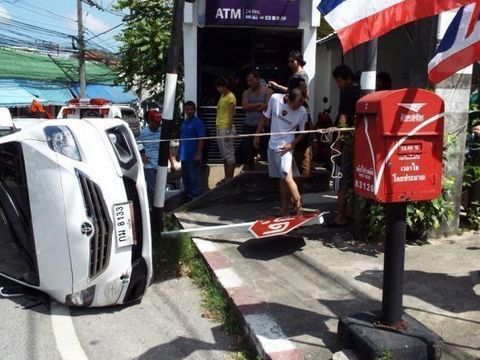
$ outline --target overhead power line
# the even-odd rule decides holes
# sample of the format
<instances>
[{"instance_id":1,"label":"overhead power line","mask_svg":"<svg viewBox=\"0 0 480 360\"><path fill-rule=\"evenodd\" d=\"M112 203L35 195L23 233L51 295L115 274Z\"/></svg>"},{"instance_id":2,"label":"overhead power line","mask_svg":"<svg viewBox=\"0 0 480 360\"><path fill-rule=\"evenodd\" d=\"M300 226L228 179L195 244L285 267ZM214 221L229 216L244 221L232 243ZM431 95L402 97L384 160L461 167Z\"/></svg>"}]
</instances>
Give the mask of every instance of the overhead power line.
<instances>
[{"instance_id":1,"label":"overhead power line","mask_svg":"<svg viewBox=\"0 0 480 360\"><path fill-rule=\"evenodd\" d=\"M14 28L23 29L21 30L40 32L40 33L63 37L67 37L67 38L71 36L71 34L66 33L55 30L45 28L27 23L11 19L8 19L0 17L0 22L2 25Z\"/></svg>"},{"instance_id":2,"label":"overhead power line","mask_svg":"<svg viewBox=\"0 0 480 360\"><path fill-rule=\"evenodd\" d=\"M57 13L51 11L46 9L24 1L23 3L24 3L29 6L27 7L23 6L17 3L10 0L5 0L3 1L19 8L29 11L38 15L38 11L42 11L43 12L59 18L65 19L70 21L76 23L77 21L73 19ZM33 10L36 9L38 10Z\"/></svg>"},{"instance_id":3,"label":"overhead power line","mask_svg":"<svg viewBox=\"0 0 480 360\"><path fill-rule=\"evenodd\" d=\"M121 23L105 31L95 35L95 36L92 37L85 41L88 41L100 36L114 30L115 29L123 25L123 23Z\"/></svg>"},{"instance_id":4,"label":"overhead power line","mask_svg":"<svg viewBox=\"0 0 480 360\"><path fill-rule=\"evenodd\" d=\"M84 3L101 11L109 13L113 15L124 17L126 14L119 12L114 11L109 9L109 7L113 4L113 0L108 7L104 7L96 2L95 0L82 0Z\"/></svg>"},{"instance_id":5,"label":"overhead power line","mask_svg":"<svg viewBox=\"0 0 480 360\"><path fill-rule=\"evenodd\" d=\"M105 11L105 9L95 1L91 0L82 0L82 2L84 2L86 4L96 8L101 11Z\"/></svg>"}]
</instances>

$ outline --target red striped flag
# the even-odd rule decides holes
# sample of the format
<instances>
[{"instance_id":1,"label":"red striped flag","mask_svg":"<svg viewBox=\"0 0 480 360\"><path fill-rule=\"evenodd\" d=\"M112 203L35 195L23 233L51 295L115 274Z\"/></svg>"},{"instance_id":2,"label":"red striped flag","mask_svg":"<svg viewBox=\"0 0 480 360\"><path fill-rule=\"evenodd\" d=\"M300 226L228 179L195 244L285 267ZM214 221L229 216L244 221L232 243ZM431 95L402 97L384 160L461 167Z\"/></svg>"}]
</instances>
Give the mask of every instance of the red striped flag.
<instances>
[{"instance_id":1,"label":"red striped flag","mask_svg":"<svg viewBox=\"0 0 480 360\"><path fill-rule=\"evenodd\" d=\"M480 59L480 0L473 4L470 4L459 9L446 31L444 36L437 49L436 54L429 64L428 69L430 82L435 84L443 80L471 64Z\"/></svg>"},{"instance_id":2,"label":"red striped flag","mask_svg":"<svg viewBox=\"0 0 480 360\"><path fill-rule=\"evenodd\" d=\"M441 13L441 12L457 8L470 3L477 2L479 0L322 0L318 6L318 8L326 20L336 32L342 44L343 50L345 52L358 45L376 38L404 24Z\"/></svg>"}]
</instances>

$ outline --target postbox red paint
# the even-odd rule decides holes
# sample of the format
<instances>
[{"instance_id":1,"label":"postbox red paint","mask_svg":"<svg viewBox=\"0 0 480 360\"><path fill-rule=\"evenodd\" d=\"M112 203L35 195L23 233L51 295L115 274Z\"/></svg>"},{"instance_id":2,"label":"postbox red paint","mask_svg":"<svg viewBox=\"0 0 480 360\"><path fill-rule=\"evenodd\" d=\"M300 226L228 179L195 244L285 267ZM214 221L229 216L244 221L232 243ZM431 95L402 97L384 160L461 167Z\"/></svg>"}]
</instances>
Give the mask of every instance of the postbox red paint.
<instances>
[{"instance_id":1,"label":"postbox red paint","mask_svg":"<svg viewBox=\"0 0 480 360\"><path fill-rule=\"evenodd\" d=\"M367 95L359 100L356 107L354 176L354 188L356 193L383 203L430 200L442 195L442 164L444 113L444 104L442 99L434 93L421 89L402 89L391 91L382 91Z\"/></svg>"}]
</instances>

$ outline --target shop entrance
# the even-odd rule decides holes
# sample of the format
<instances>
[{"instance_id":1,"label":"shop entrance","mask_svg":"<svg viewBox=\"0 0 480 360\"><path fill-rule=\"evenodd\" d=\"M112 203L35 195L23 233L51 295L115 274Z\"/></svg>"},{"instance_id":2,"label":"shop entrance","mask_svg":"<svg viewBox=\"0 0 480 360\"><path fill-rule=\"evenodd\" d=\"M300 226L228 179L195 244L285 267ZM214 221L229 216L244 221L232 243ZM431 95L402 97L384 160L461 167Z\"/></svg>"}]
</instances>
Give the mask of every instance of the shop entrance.
<instances>
[{"instance_id":1,"label":"shop entrance","mask_svg":"<svg viewBox=\"0 0 480 360\"><path fill-rule=\"evenodd\" d=\"M210 106L215 105L218 98L214 85L215 78L219 76L226 76L232 80L234 84L233 91L238 98L246 87L245 76L249 69L258 69L265 81L274 80L285 85L290 75L287 65L287 58L290 50L301 50L301 30L272 30L253 28L199 28L198 50L198 62L199 66L198 73L198 97L200 106Z\"/></svg>"},{"instance_id":2,"label":"shop entrance","mask_svg":"<svg viewBox=\"0 0 480 360\"><path fill-rule=\"evenodd\" d=\"M235 120L237 132L241 132L244 114L240 106L242 92L247 88L245 77L250 68L258 70L265 82L273 80L281 84L287 84L290 73L287 63L288 53L293 50L301 50L302 40L302 30L292 29L281 29L243 28L231 27L227 28L211 27L198 29L198 92L199 114L205 122L207 132L213 135L215 131L215 121L216 107L219 97L214 85L215 78L222 76L227 77L233 83L232 90L237 99L237 110ZM217 163L220 159L215 142L211 142L208 148L208 163Z\"/></svg>"}]
</instances>

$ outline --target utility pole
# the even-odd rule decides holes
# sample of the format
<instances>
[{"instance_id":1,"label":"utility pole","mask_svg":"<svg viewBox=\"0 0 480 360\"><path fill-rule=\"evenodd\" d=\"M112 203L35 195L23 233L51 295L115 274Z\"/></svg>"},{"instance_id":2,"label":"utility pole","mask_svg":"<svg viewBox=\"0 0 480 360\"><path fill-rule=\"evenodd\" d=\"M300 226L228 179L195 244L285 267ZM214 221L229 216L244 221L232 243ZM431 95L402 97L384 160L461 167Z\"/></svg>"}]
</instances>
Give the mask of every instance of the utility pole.
<instances>
[{"instance_id":1,"label":"utility pole","mask_svg":"<svg viewBox=\"0 0 480 360\"><path fill-rule=\"evenodd\" d=\"M83 17L82 4L82 0L77 0L77 11L78 33L78 45L79 49L78 53L79 71L80 98L85 98L86 92L86 81L85 58L85 45L84 38Z\"/></svg>"},{"instance_id":2,"label":"utility pole","mask_svg":"<svg viewBox=\"0 0 480 360\"><path fill-rule=\"evenodd\" d=\"M163 107L163 118L161 132L161 140L171 140L171 131L173 124L175 105L175 99L178 75L179 59L179 50L181 44L184 15L185 0L175 0L173 12L173 20L167 60L166 71L166 80ZM168 161L170 149L170 141L160 141L156 181L153 214L153 223L156 231L160 234L163 230L163 211L165 200L165 194L167 181L168 165Z\"/></svg>"}]
</instances>

